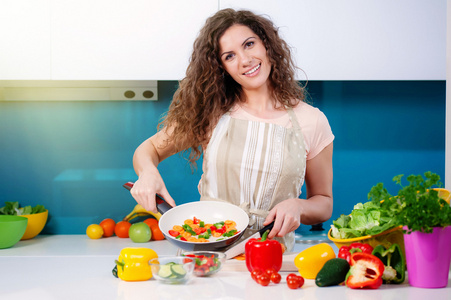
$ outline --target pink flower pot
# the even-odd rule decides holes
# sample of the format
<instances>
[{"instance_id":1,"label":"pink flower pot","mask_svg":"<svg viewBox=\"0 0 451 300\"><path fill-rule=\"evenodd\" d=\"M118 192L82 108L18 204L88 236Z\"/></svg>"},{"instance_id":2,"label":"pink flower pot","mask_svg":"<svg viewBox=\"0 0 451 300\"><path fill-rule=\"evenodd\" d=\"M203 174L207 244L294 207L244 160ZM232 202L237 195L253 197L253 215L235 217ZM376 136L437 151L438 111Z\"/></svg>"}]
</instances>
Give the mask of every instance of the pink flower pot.
<instances>
[{"instance_id":1,"label":"pink flower pot","mask_svg":"<svg viewBox=\"0 0 451 300\"><path fill-rule=\"evenodd\" d=\"M442 288L447 286L449 274L451 258L451 225L444 228L440 227L434 228L432 233L413 232L410 234L404 234L404 238L408 279L410 285L415 287L426 288Z\"/></svg>"}]
</instances>

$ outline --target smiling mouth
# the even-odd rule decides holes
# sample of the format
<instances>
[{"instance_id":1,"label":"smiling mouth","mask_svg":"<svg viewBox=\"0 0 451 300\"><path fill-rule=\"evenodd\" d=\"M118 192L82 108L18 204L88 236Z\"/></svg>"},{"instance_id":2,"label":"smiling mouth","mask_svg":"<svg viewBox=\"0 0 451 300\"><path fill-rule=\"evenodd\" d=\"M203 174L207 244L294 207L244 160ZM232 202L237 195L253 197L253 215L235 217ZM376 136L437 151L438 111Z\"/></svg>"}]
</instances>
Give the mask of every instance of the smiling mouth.
<instances>
[{"instance_id":1,"label":"smiling mouth","mask_svg":"<svg viewBox=\"0 0 451 300\"><path fill-rule=\"evenodd\" d=\"M246 75L250 75L260 69L261 65L260 63L259 65L258 65L252 69L245 73L243 74Z\"/></svg>"}]
</instances>

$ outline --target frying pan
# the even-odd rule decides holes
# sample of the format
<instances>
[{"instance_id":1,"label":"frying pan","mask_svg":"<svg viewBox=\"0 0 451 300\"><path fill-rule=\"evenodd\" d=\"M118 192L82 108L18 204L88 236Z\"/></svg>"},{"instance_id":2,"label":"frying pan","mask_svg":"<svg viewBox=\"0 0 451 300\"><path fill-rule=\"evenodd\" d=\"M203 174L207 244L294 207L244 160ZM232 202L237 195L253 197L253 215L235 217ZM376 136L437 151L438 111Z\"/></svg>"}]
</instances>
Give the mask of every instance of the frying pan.
<instances>
[{"instance_id":1,"label":"frying pan","mask_svg":"<svg viewBox=\"0 0 451 300\"><path fill-rule=\"evenodd\" d=\"M173 207L168 204L158 193L156 196L156 203L157 209L162 215L159 221L159 226L166 239L171 243L180 248L189 251L207 250L212 251L224 250L239 240L248 226L249 222L249 218L246 212L238 206L228 203L220 201L197 201L184 204ZM228 220L232 220L236 222L236 228L238 233L231 237L225 238L220 240L216 240L211 236L210 241L201 243L185 241L177 239L168 234L174 225L183 225L186 219L193 219L194 215L198 219L211 224L222 221ZM123 185L126 189L130 190L133 186L133 182L129 182Z\"/></svg>"}]
</instances>

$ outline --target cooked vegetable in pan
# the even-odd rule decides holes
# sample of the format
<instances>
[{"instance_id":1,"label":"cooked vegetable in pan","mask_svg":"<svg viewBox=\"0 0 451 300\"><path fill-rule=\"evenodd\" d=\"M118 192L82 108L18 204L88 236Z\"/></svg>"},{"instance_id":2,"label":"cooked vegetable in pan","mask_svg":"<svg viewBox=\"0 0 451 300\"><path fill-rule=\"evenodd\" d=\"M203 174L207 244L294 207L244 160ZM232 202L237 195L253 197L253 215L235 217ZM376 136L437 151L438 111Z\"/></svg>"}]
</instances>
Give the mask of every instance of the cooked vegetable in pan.
<instances>
[{"instance_id":1,"label":"cooked vegetable in pan","mask_svg":"<svg viewBox=\"0 0 451 300\"><path fill-rule=\"evenodd\" d=\"M236 228L236 222L232 220L221 221L213 224L205 222L193 216L193 219L189 219L185 220L183 225L174 225L172 229L173 230L169 230L169 235L176 238L184 241L195 242L209 242L214 240L218 241L222 239L236 235L238 232Z\"/></svg>"}]
</instances>

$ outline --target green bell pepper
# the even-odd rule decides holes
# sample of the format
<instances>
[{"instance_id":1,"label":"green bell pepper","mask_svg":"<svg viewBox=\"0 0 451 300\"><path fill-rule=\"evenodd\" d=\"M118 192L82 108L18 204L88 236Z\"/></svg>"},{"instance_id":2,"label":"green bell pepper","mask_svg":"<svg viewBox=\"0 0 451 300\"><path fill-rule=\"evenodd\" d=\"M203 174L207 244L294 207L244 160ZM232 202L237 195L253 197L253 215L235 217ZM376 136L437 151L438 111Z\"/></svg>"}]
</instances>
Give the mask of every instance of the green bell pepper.
<instances>
[{"instance_id":1,"label":"green bell pepper","mask_svg":"<svg viewBox=\"0 0 451 300\"><path fill-rule=\"evenodd\" d=\"M381 245L376 246L373 251L372 254L379 258L384 264L385 268L382 278L384 283L388 283L399 284L405 281L405 275L406 267L405 258L401 249L398 244L394 243L388 249Z\"/></svg>"}]
</instances>

